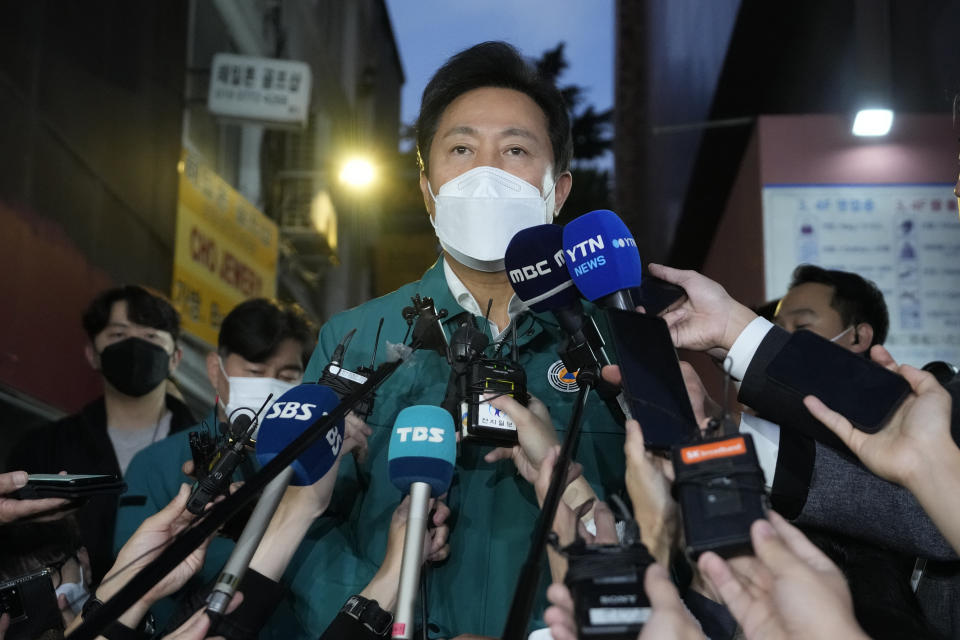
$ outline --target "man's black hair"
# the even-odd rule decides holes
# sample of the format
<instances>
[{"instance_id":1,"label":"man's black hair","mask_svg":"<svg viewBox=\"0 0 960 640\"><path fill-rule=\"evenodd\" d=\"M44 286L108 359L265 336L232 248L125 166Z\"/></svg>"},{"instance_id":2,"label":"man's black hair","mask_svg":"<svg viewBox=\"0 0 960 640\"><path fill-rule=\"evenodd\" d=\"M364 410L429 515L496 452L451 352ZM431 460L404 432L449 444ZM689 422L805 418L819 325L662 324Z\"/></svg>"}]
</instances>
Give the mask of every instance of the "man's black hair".
<instances>
[{"instance_id":1,"label":"man's black hair","mask_svg":"<svg viewBox=\"0 0 960 640\"><path fill-rule=\"evenodd\" d=\"M71 514L54 521L46 522L38 522L28 521L11 523L0 526L0 540L3 540L3 553L0 553L0 582L29 574L58 563L76 552L82 545L80 529L75 515Z\"/></svg>"},{"instance_id":2,"label":"man's black hair","mask_svg":"<svg viewBox=\"0 0 960 640\"><path fill-rule=\"evenodd\" d=\"M507 88L526 94L541 108L547 118L549 136L553 152L554 176L568 170L573 154L573 146L569 113L563 97L553 83L540 75L535 68L526 61L515 48L505 42L491 41L478 44L451 57L434 75L423 92L420 111L416 126L418 156L421 170L428 171L430 149L440 119L446 108L459 96L474 89L489 87Z\"/></svg>"},{"instance_id":3,"label":"man's black hair","mask_svg":"<svg viewBox=\"0 0 960 640\"><path fill-rule=\"evenodd\" d=\"M167 299L161 295L138 285L126 285L107 290L99 294L90 304L83 314L82 323L85 331L91 341L107 326L113 305L120 301L126 301L128 319L134 323L169 332L175 341L179 339L180 327L180 319L179 314Z\"/></svg>"},{"instance_id":4,"label":"man's black hair","mask_svg":"<svg viewBox=\"0 0 960 640\"><path fill-rule=\"evenodd\" d=\"M808 283L818 283L833 287L833 294L830 304L840 315L845 327L865 322L873 327L873 339L870 346L884 343L889 329L889 315L882 293L874 283L854 273L837 270L829 270L813 265L805 264L797 267L794 271L789 289Z\"/></svg>"},{"instance_id":5,"label":"man's black hair","mask_svg":"<svg viewBox=\"0 0 960 640\"><path fill-rule=\"evenodd\" d=\"M300 306L294 303L288 304L263 298L255 298L240 303L224 318L219 332L218 349L222 358L234 353L251 362L261 363L270 358L278 349L282 340L291 339L301 344L301 356L304 367L308 361L315 345L316 327Z\"/></svg>"}]
</instances>

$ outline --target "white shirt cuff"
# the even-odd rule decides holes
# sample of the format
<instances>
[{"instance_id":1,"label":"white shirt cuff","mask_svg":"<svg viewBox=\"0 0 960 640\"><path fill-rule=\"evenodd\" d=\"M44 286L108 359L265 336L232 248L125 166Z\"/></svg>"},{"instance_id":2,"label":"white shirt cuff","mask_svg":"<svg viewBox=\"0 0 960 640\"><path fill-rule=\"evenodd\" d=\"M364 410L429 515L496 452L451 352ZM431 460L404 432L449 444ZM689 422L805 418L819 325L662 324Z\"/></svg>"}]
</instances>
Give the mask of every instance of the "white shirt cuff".
<instances>
[{"instance_id":1,"label":"white shirt cuff","mask_svg":"<svg viewBox=\"0 0 960 640\"><path fill-rule=\"evenodd\" d=\"M736 380L742 380L756 352L765 336L774 325L763 317L757 317L746 326L737 338L728 353L728 357L731 361L730 375Z\"/></svg>"},{"instance_id":2,"label":"white shirt cuff","mask_svg":"<svg viewBox=\"0 0 960 640\"><path fill-rule=\"evenodd\" d=\"M768 490L772 487L778 458L780 431L780 427L776 424L742 412L739 432L751 435L758 456L758 460L765 477L765 484Z\"/></svg>"}]
</instances>

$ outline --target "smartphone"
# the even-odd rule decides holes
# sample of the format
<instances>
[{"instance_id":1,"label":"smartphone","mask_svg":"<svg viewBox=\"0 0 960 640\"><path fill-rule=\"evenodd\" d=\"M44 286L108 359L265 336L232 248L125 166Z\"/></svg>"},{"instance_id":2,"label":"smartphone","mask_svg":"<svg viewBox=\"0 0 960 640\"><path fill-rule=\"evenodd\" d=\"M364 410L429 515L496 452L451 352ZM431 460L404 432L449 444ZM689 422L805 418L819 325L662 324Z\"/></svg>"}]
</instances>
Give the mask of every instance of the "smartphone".
<instances>
[{"instance_id":1,"label":"smartphone","mask_svg":"<svg viewBox=\"0 0 960 640\"><path fill-rule=\"evenodd\" d=\"M10 625L5 636L5 640L34 639L50 629L64 629L49 568L37 572L16 578L0 584L0 613L8 613L10 617Z\"/></svg>"},{"instance_id":2,"label":"smartphone","mask_svg":"<svg viewBox=\"0 0 960 640\"><path fill-rule=\"evenodd\" d=\"M116 480L116 476L105 474L28 474L28 485L41 486L66 487L73 487L86 486L106 482L112 482Z\"/></svg>"},{"instance_id":3,"label":"smartphone","mask_svg":"<svg viewBox=\"0 0 960 640\"><path fill-rule=\"evenodd\" d=\"M11 495L19 499L61 498L81 498L94 495L121 494L126 490L126 484L115 476L107 474L29 474L27 484Z\"/></svg>"},{"instance_id":4,"label":"smartphone","mask_svg":"<svg viewBox=\"0 0 960 640\"><path fill-rule=\"evenodd\" d=\"M677 301L686 296L685 290L681 287L644 272L640 286L635 288L631 292L631 297L637 305L642 305L646 313L654 316L658 315Z\"/></svg>"},{"instance_id":5,"label":"smartphone","mask_svg":"<svg viewBox=\"0 0 960 640\"><path fill-rule=\"evenodd\" d=\"M698 436L698 428L679 366L679 362L665 321L654 315L611 309L607 312L622 378L622 387L632 415L640 423L647 448L666 451L675 445L688 443Z\"/></svg>"},{"instance_id":6,"label":"smartphone","mask_svg":"<svg viewBox=\"0 0 960 640\"><path fill-rule=\"evenodd\" d=\"M861 355L832 344L824 338L810 331L795 331L767 368L767 374L772 381L800 396L814 395L824 402L827 406L843 415L859 430L870 433L879 431L911 391L910 385L904 378Z\"/></svg>"}]
</instances>

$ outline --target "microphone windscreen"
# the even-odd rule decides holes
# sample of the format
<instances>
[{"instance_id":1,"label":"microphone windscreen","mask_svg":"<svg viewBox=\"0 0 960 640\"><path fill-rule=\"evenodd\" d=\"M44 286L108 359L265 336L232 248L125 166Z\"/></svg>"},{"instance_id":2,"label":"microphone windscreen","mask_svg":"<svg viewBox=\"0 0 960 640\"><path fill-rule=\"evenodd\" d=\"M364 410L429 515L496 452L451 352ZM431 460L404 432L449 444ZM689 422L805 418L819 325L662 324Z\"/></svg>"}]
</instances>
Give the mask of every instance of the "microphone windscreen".
<instances>
[{"instance_id":1,"label":"microphone windscreen","mask_svg":"<svg viewBox=\"0 0 960 640\"><path fill-rule=\"evenodd\" d=\"M318 384L302 384L287 391L271 405L259 428L256 445L256 457L261 465L266 464L317 420L335 408L340 403L337 394L327 386ZM326 436L317 440L293 462L294 477L290 484L298 486L312 485L332 468L343 444L344 424L342 419Z\"/></svg>"},{"instance_id":2,"label":"microphone windscreen","mask_svg":"<svg viewBox=\"0 0 960 640\"><path fill-rule=\"evenodd\" d=\"M563 245L567 269L576 286L586 299L593 301L615 292L641 286L641 261L635 240L627 227L616 214L608 210L596 210L578 217L567 224L563 231Z\"/></svg>"},{"instance_id":3,"label":"microphone windscreen","mask_svg":"<svg viewBox=\"0 0 960 640\"><path fill-rule=\"evenodd\" d=\"M397 416L388 449L388 463L390 480L402 491L407 492L413 482L425 482L430 484L433 497L446 493L452 479L456 455L456 434L451 413L440 407L428 405L416 405L403 409Z\"/></svg>"},{"instance_id":4,"label":"microphone windscreen","mask_svg":"<svg viewBox=\"0 0 960 640\"><path fill-rule=\"evenodd\" d=\"M542 312L568 307L576 302L580 297L564 264L563 239L563 227L553 224L543 224L521 230L514 235L507 247L504 261L509 280L517 296L533 311Z\"/></svg>"}]
</instances>

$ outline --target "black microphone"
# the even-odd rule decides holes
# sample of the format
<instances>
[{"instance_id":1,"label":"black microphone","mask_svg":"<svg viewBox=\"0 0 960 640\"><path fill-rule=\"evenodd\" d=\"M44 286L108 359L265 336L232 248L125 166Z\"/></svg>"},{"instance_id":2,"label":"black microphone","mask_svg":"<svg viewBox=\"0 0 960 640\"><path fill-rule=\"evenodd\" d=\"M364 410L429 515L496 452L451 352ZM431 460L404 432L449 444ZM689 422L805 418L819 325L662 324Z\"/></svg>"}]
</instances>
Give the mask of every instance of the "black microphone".
<instances>
[{"instance_id":1,"label":"black microphone","mask_svg":"<svg viewBox=\"0 0 960 640\"><path fill-rule=\"evenodd\" d=\"M534 312L552 312L571 341L562 349L578 359L585 358L603 365L610 363L603 349L604 343L592 319L584 313L579 293L566 267L563 245L565 233L564 227L552 224L544 224L524 229L515 234L508 245L504 259L509 280L517 296ZM581 368L576 365L573 370Z\"/></svg>"},{"instance_id":2,"label":"black microphone","mask_svg":"<svg viewBox=\"0 0 960 640\"><path fill-rule=\"evenodd\" d=\"M467 382L466 377L467 371L471 363L481 358L490 341L485 333L476 327L473 317L469 313L465 312L459 326L451 336L447 351L447 357L451 370L447 388L443 402L441 406L449 411L455 423L459 423L461 416L461 401L466 395Z\"/></svg>"},{"instance_id":3,"label":"black microphone","mask_svg":"<svg viewBox=\"0 0 960 640\"><path fill-rule=\"evenodd\" d=\"M241 413L234 420L229 429L229 440L211 469L194 486L186 508L191 513L199 515L210 502L218 496L226 493L234 473L239 466L247 457L246 447L250 437L256 429L257 425L256 419L245 413ZM195 473L200 474L201 469L195 469Z\"/></svg>"}]
</instances>

